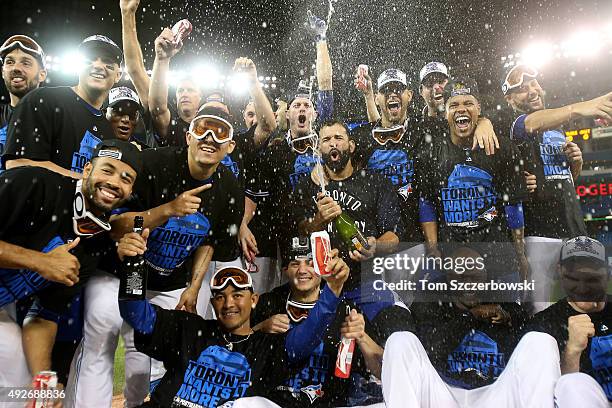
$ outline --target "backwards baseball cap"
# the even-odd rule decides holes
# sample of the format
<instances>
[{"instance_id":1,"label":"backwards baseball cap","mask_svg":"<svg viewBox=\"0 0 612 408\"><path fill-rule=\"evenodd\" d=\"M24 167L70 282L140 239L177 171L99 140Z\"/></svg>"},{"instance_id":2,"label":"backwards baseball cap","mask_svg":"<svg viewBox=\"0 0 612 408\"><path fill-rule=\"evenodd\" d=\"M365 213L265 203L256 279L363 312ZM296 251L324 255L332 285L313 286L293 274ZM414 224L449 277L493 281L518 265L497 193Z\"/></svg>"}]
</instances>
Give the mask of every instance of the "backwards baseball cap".
<instances>
[{"instance_id":1,"label":"backwards baseball cap","mask_svg":"<svg viewBox=\"0 0 612 408\"><path fill-rule=\"evenodd\" d=\"M92 160L97 157L104 158L102 157L110 158L121 161L127 164L135 170L137 174L141 171L142 165L142 159L140 150L132 143L118 139L110 139L101 141L95 148L92 156Z\"/></svg>"},{"instance_id":2,"label":"backwards baseball cap","mask_svg":"<svg viewBox=\"0 0 612 408\"><path fill-rule=\"evenodd\" d=\"M78 48L80 52L86 53L90 52L96 49L103 49L109 52L116 60L117 64L121 65L123 61L123 55L122 51L117 44L107 37L102 35L92 35L92 36L85 38L81 43Z\"/></svg>"},{"instance_id":3,"label":"backwards baseball cap","mask_svg":"<svg viewBox=\"0 0 612 408\"><path fill-rule=\"evenodd\" d=\"M139 107L139 110L143 111L143 107L140 103L139 97L135 91L127 87L115 87L110 90L109 95L109 102L108 106L112 107L121 102L131 102L135 104Z\"/></svg>"},{"instance_id":4,"label":"backwards baseball cap","mask_svg":"<svg viewBox=\"0 0 612 408\"><path fill-rule=\"evenodd\" d=\"M455 79L446 86L444 90L445 96L446 101L451 97L463 95L472 95L478 99L478 89L477 85L475 81L469 78L462 79Z\"/></svg>"},{"instance_id":5,"label":"backwards baseball cap","mask_svg":"<svg viewBox=\"0 0 612 408\"><path fill-rule=\"evenodd\" d=\"M421 84L425 78L430 74L435 73L440 73L447 77L449 77L448 73L448 69L444 63L438 62L429 62L421 68L419 76Z\"/></svg>"},{"instance_id":6,"label":"backwards baseball cap","mask_svg":"<svg viewBox=\"0 0 612 408\"><path fill-rule=\"evenodd\" d=\"M388 69L382 72L379 76L377 82L377 89L380 91L382 87L388 83L393 82L397 82L401 84L406 87L407 85L407 78L405 73L401 70L392 68L393 69Z\"/></svg>"},{"instance_id":7,"label":"backwards baseball cap","mask_svg":"<svg viewBox=\"0 0 612 408\"><path fill-rule=\"evenodd\" d=\"M45 55L41 46L33 39L25 35L13 35L6 40L0 47L0 62L4 59L7 54L17 48L35 57L40 63L44 70L45 66Z\"/></svg>"},{"instance_id":8,"label":"backwards baseball cap","mask_svg":"<svg viewBox=\"0 0 612 408\"><path fill-rule=\"evenodd\" d=\"M571 260L578 259L587 259L603 266L606 264L605 248L603 244L596 240L586 236L580 236L566 241L563 245L561 249L560 261L562 264Z\"/></svg>"}]
</instances>

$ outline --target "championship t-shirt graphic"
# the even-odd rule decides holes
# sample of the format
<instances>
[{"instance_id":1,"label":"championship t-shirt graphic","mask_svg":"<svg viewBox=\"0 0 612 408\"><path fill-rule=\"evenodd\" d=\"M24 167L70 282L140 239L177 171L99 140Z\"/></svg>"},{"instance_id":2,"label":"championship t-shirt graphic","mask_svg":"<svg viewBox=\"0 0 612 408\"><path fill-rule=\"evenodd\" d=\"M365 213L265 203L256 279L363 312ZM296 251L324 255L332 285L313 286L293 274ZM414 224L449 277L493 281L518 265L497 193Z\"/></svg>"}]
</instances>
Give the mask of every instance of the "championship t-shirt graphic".
<instances>
[{"instance_id":1,"label":"championship t-shirt graphic","mask_svg":"<svg viewBox=\"0 0 612 408\"><path fill-rule=\"evenodd\" d=\"M453 352L448 355L448 373L461 375L472 371L475 375L484 379L489 378L497 378L502 372L506 364L504 353L499 351L497 343L485 333L478 331L474 331L465 336L459 345Z\"/></svg>"},{"instance_id":2,"label":"championship t-shirt graphic","mask_svg":"<svg viewBox=\"0 0 612 408\"><path fill-rule=\"evenodd\" d=\"M559 130L548 130L543 133L541 142L539 143L540 153L543 164L544 175L547 180L553 180L564 179L571 180L572 177L567 158L563 150L563 146L565 143L565 137Z\"/></svg>"},{"instance_id":3,"label":"championship t-shirt graphic","mask_svg":"<svg viewBox=\"0 0 612 408\"><path fill-rule=\"evenodd\" d=\"M294 188L302 175L308 174L312 171L317 161L310 151L306 153L297 155L294 164L294 172L290 175L290 179L291 187Z\"/></svg>"},{"instance_id":4,"label":"championship t-shirt graphic","mask_svg":"<svg viewBox=\"0 0 612 408\"><path fill-rule=\"evenodd\" d=\"M207 217L198 212L182 217L172 217L163 225L154 229L149 237L145 254L145 262L162 275L167 276L176 268L180 266L189 256L193 252L203 243L207 236L211 225Z\"/></svg>"},{"instance_id":5,"label":"championship t-shirt graphic","mask_svg":"<svg viewBox=\"0 0 612 408\"><path fill-rule=\"evenodd\" d=\"M93 155L93 152L96 147L101 141L100 139L88 131L86 131L82 140L80 144L79 151L73 153L72 163L71 167L71 171L78 173L82 173L84 167L86 163L90 161Z\"/></svg>"},{"instance_id":6,"label":"championship t-shirt graphic","mask_svg":"<svg viewBox=\"0 0 612 408\"><path fill-rule=\"evenodd\" d=\"M205 348L196 361L190 360L184 375L183 382L173 400L173 407L216 407L226 401L240 398L244 396L251 383L251 368L246 357L240 353L230 351L220 346L215 345Z\"/></svg>"},{"instance_id":7,"label":"championship t-shirt graphic","mask_svg":"<svg viewBox=\"0 0 612 408\"><path fill-rule=\"evenodd\" d=\"M369 171L373 171L382 175L389 179L393 185L398 187L398 193L406 200L412 191L411 184L413 180L414 170L413 161L404 150L386 150L376 149L369 158L367 167Z\"/></svg>"},{"instance_id":8,"label":"championship t-shirt graphic","mask_svg":"<svg viewBox=\"0 0 612 408\"><path fill-rule=\"evenodd\" d=\"M590 358L593 369L593 376L602 387L607 396L608 400L612 401L612 334L605 336L597 336L592 338L591 343Z\"/></svg>"},{"instance_id":9,"label":"championship t-shirt graphic","mask_svg":"<svg viewBox=\"0 0 612 408\"><path fill-rule=\"evenodd\" d=\"M447 187L441 190L441 196L443 207L444 218L447 225L467 227L479 227L483 222L491 222L497 214L495 206L496 202L496 193L493 187L492 180L492 176L487 172L481 169L471 166L463 164L456 164L454 169L448 180Z\"/></svg>"}]
</instances>

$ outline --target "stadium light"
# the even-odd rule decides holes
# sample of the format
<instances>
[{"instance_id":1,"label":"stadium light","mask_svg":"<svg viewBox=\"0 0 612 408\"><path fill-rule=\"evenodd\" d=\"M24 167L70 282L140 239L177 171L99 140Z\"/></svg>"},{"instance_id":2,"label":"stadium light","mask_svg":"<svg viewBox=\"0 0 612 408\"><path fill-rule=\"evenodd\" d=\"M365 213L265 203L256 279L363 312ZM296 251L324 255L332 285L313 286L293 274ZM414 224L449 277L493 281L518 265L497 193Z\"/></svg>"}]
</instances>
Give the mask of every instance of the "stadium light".
<instances>
[{"instance_id":1,"label":"stadium light","mask_svg":"<svg viewBox=\"0 0 612 408\"><path fill-rule=\"evenodd\" d=\"M75 75L79 73L82 68L83 68L85 63L83 55L75 51L73 51L66 54L61 58L55 57L53 62L56 62L58 66L61 66L61 71L66 74L71 74Z\"/></svg>"},{"instance_id":2,"label":"stadium light","mask_svg":"<svg viewBox=\"0 0 612 408\"><path fill-rule=\"evenodd\" d=\"M250 83L248 77L246 73L235 73L232 77L228 78L226 85L229 85L230 91L235 95L243 95L248 92Z\"/></svg>"},{"instance_id":3,"label":"stadium light","mask_svg":"<svg viewBox=\"0 0 612 408\"><path fill-rule=\"evenodd\" d=\"M521 53L521 59L522 63L540 68L550 61L553 56L553 48L552 44L545 42L540 42L531 44L524 49Z\"/></svg>"},{"instance_id":4,"label":"stadium light","mask_svg":"<svg viewBox=\"0 0 612 408\"><path fill-rule=\"evenodd\" d=\"M576 33L565 42L561 46L564 56L589 57L596 55L599 50L600 50L602 42L601 36L592 31L582 31Z\"/></svg>"},{"instance_id":5,"label":"stadium light","mask_svg":"<svg viewBox=\"0 0 612 408\"><path fill-rule=\"evenodd\" d=\"M209 89L217 87L219 82L220 76L217 70L213 66L207 65L199 65L194 68L191 72L192 77L199 82L201 86L205 89Z\"/></svg>"}]
</instances>

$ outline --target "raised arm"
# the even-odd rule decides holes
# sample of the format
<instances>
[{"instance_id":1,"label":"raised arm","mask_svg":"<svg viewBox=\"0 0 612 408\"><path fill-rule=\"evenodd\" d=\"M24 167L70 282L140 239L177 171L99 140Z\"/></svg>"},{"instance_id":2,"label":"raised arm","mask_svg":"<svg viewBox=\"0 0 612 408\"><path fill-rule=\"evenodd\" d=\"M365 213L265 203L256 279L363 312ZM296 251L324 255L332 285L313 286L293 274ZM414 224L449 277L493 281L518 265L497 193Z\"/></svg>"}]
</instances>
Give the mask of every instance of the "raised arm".
<instances>
[{"instance_id":1,"label":"raised arm","mask_svg":"<svg viewBox=\"0 0 612 408\"><path fill-rule=\"evenodd\" d=\"M166 138L171 118L171 114L168 108L168 77L170 60L181 48L183 44L175 45L174 39L171 29L165 28L155 41L155 57L149 91L149 108L153 121L155 127L160 137Z\"/></svg>"},{"instance_id":2,"label":"raised arm","mask_svg":"<svg viewBox=\"0 0 612 408\"><path fill-rule=\"evenodd\" d=\"M149 96L150 80L146 72L144 64L143 55L137 35L136 26L136 13L140 0L120 0L120 4L122 21L122 37L126 68L131 80L135 87L143 107L147 110L150 108L148 102Z\"/></svg>"}]
</instances>

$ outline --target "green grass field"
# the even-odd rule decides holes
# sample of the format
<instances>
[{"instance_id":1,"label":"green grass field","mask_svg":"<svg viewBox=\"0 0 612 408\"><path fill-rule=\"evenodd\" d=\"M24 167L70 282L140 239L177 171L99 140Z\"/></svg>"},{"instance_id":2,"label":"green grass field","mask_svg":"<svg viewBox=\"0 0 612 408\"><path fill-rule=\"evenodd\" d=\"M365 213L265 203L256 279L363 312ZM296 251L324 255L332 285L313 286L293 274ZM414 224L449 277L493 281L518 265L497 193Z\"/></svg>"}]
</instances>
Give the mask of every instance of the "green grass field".
<instances>
[{"instance_id":1,"label":"green grass field","mask_svg":"<svg viewBox=\"0 0 612 408\"><path fill-rule=\"evenodd\" d=\"M121 394L124 386L125 380L125 374L124 370L125 360L125 350L123 340L120 335L118 347L115 354L114 367L114 376L113 395Z\"/></svg>"}]
</instances>

